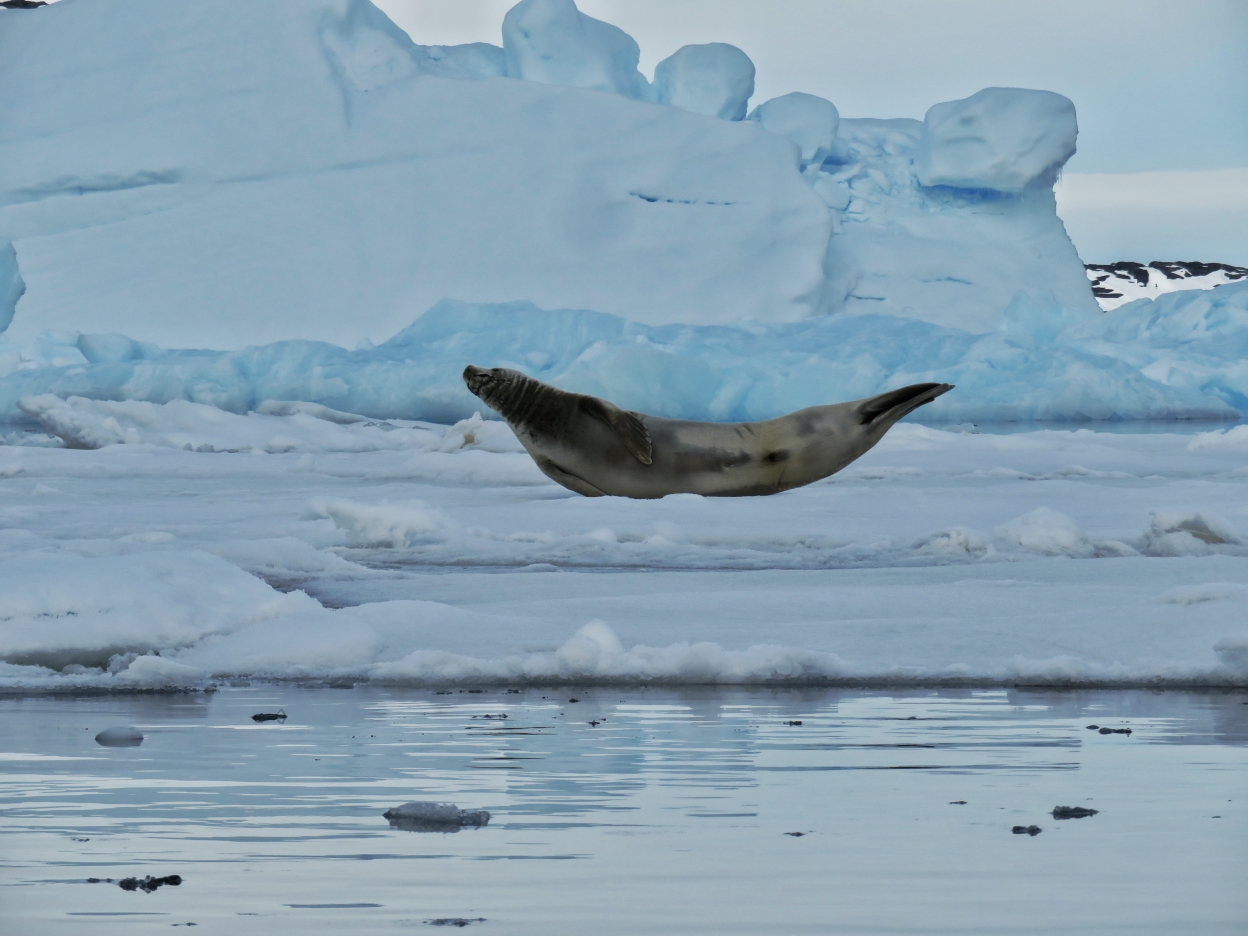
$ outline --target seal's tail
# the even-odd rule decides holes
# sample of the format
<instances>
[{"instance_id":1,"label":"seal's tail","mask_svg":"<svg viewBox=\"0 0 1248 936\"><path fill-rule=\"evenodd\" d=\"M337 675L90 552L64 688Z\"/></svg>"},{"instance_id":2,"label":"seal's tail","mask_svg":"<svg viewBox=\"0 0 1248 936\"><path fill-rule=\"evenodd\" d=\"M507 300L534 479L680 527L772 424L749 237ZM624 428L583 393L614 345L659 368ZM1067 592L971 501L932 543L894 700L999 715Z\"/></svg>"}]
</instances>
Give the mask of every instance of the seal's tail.
<instances>
[{"instance_id":1,"label":"seal's tail","mask_svg":"<svg viewBox=\"0 0 1248 936\"><path fill-rule=\"evenodd\" d=\"M866 399L859 405L858 410L863 425L870 424L887 415L890 423L895 422L919 407L928 403L952 389L955 385L936 383L924 383L908 386Z\"/></svg>"}]
</instances>

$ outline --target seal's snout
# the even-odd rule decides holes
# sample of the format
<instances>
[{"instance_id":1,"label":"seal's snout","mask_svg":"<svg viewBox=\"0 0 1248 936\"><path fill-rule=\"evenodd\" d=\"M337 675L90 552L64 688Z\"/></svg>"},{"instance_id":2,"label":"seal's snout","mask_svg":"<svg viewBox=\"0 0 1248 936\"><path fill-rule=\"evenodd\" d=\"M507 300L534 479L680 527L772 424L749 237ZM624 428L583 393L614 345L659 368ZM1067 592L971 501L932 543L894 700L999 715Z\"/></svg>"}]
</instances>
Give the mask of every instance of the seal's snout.
<instances>
[{"instance_id":1,"label":"seal's snout","mask_svg":"<svg viewBox=\"0 0 1248 936\"><path fill-rule=\"evenodd\" d=\"M463 372L463 378L470 392L479 397L483 388L491 381L491 374L489 370L472 365L468 365Z\"/></svg>"}]
</instances>

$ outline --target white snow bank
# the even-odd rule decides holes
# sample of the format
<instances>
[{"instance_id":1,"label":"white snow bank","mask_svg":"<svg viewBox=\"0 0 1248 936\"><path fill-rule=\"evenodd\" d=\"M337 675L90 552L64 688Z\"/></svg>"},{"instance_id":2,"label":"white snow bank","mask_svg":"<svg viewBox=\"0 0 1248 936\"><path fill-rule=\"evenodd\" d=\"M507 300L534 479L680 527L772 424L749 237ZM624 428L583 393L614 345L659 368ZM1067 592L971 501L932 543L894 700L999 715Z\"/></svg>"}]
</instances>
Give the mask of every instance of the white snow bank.
<instances>
[{"instance_id":1,"label":"white snow bank","mask_svg":"<svg viewBox=\"0 0 1248 936\"><path fill-rule=\"evenodd\" d=\"M742 50L725 42L683 46L656 66L653 93L655 101L699 114L730 120L740 120L745 117L749 98L753 95L755 71L753 63Z\"/></svg>"},{"instance_id":2,"label":"white snow bank","mask_svg":"<svg viewBox=\"0 0 1248 936\"><path fill-rule=\"evenodd\" d=\"M170 674L186 673L181 664L171 666L165 657L150 659L142 655L156 651L165 655L210 636L266 620L320 608L319 604L301 593L281 594L222 559L200 552L152 552L90 559L47 552L0 561L0 658L14 665L39 665L80 675L92 667L116 676L143 660L125 681L165 680Z\"/></svg>"},{"instance_id":3,"label":"white snow bank","mask_svg":"<svg viewBox=\"0 0 1248 936\"><path fill-rule=\"evenodd\" d=\"M1226 419L1248 410L1248 282L1157 299L1161 305L1133 305L1092 320L1067 315L1051 297L1014 302L999 331L983 335L885 315L829 316L798 323L649 327L589 311L543 311L526 302L495 306L442 302L383 345L351 351L311 342L286 342L234 352L177 352L126 341L127 359L88 360L100 343L91 335L59 335L17 348L26 363L0 378L0 419L22 419L17 400L27 397L26 411L75 445L136 437L159 444L309 451L417 447L421 430L336 424L321 410L265 409L272 400L304 400L345 413L383 419L455 422L482 408L461 381L465 364L514 367L557 386L606 398L629 409L674 418L739 421L771 418L803 407L861 398L913 382L952 382L957 388L915 415L924 421L979 422L1041 420ZM244 423L188 406L184 425L139 404L58 402L45 395L192 401L232 411L292 412L288 417L249 415ZM491 447L487 422L475 444Z\"/></svg>"},{"instance_id":4,"label":"white snow bank","mask_svg":"<svg viewBox=\"0 0 1248 936\"><path fill-rule=\"evenodd\" d=\"M922 185L1018 192L1036 184L1051 189L1060 169L1076 151L1077 124L1074 103L1054 92L1009 88L986 88L966 99L933 105L927 112L914 167Z\"/></svg>"},{"instance_id":5,"label":"white snow bank","mask_svg":"<svg viewBox=\"0 0 1248 936\"><path fill-rule=\"evenodd\" d=\"M803 166L822 164L832 153L840 121L839 111L831 101L798 91L768 100L760 105L749 115L749 119L762 125L767 131L787 138L799 147Z\"/></svg>"},{"instance_id":6,"label":"white snow bank","mask_svg":"<svg viewBox=\"0 0 1248 936\"><path fill-rule=\"evenodd\" d=\"M478 413L449 427L379 422L303 401L267 401L258 405L256 411L239 416L212 406L177 399L163 405L137 401L97 401L75 396L64 399L49 394L19 399L18 408L70 448L96 449L115 444L141 444L165 446L198 452L318 453L408 450L450 453L472 448L498 452L523 451L511 430L501 422L485 423Z\"/></svg>"}]
</instances>

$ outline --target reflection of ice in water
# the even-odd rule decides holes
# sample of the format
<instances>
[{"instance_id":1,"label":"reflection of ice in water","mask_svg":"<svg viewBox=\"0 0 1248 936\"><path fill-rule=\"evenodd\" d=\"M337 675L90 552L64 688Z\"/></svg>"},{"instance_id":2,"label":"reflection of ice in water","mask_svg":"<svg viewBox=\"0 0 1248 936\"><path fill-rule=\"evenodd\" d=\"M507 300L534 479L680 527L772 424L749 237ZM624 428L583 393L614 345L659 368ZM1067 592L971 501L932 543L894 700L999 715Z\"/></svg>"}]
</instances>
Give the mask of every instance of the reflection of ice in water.
<instances>
[{"instance_id":1,"label":"reflection of ice in water","mask_svg":"<svg viewBox=\"0 0 1248 936\"><path fill-rule=\"evenodd\" d=\"M10 858L0 875L27 932L54 933L75 914L169 912L180 922L226 922L239 932L303 933L312 918L356 932L385 931L429 919L485 919L512 932L549 933L591 924L600 932L921 931L936 919L949 930L1080 932L1092 919L1135 932L1217 932L1215 924L1248 919L1239 886L1247 869L1242 778L1248 765L1248 709L1240 696L1120 691L1100 692L611 689L437 694L379 689L317 690L267 686L203 694L1 701L0 814ZM382 812L408 800L492 812L490 823L468 835L411 835L390 827ZM185 886L142 907L116 888L89 888L80 879L180 873ZM148 735L142 749L107 750L92 743L95 728L124 720ZM284 726L256 726L249 715L282 706L292 715ZM1058 805L1099 810L1093 821L1055 822ZM1090 723L1132 727L1130 737L1089 732ZM1014 825L1040 826L1043 836L1012 835Z\"/></svg>"},{"instance_id":2,"label":"reflection of ice in water","mask_svg":"<svg viewBox=\"0 0 1248 936\"><path fill-rule=\"evenodd\" d=\"M450 803L422 802L408 802L386 811L383 815L393 827L407 831L451 833L464 828L479 828L488 824L491 814L486 810L464 810Z\"/></svg>"}]
</instances>

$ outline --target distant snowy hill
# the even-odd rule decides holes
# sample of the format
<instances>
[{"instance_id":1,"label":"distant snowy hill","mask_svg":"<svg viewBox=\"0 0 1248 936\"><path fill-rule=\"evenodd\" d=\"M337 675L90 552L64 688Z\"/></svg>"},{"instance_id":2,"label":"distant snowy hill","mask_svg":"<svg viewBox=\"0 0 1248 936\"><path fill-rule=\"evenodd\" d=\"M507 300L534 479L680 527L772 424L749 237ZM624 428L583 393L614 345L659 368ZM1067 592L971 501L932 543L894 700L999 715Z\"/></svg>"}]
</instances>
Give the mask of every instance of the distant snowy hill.
<instances>
[{"instance_id":1,"label":"distant snowy hill","mask_svg":"<svg viewBox=\"0 0 1248 936\"><path fill-rule=\"evenodd\" d=\"M1140 298L1155 298L1160 295L1179 290L1208 289L1248 277L1248 268L1218 263L1171 261L1154 261L1146 265L1136 262L1125 261L1109 264L1086 264L1087 274L1098 302L1103 310L1109 311Z\"/></svg>"}]
</instances>

